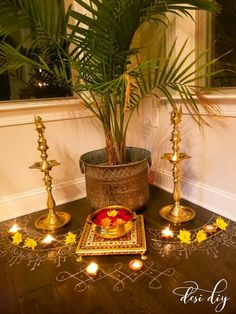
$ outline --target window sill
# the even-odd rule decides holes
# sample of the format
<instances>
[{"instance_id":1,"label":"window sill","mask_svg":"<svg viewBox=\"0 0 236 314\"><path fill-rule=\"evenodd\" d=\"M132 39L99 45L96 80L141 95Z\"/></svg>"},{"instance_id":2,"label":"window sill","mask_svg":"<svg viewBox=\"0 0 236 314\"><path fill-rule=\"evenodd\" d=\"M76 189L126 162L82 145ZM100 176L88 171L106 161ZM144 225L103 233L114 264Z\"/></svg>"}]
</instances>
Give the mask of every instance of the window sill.
<instances>
[{"instance_id":1,"label":"window sill","mask_svg":"<svg viewBox=\"0 0 236 314\"><path fill-rule=\"evenodd\" d=\"M236 117L236 94L234 93L228 93L220 92L216 94L209 94L205 96L209 99L210 99L213 104L217 105L223 117ZM181 98L176 96L174 99L177 105L180 105L182 102ZM166 102L167 104L169 113L170 111L171 113L172 109L171 105L167 103L167 101L163 99L165 104ZM183 106L183 114L189 114L189 113L185 106ZM205 111L200 109L200 111L203 115L207 115Z\"/></svg>"},{"instance_id":2,"label":"window sill","mask_svg":"<svg viewBox=\"0 0 236 314\"><path fill-rule=\"evenodd\" d=\"M72 119L84 118L93 116L91 112L83 106L82 102L79 98L73 97L66 97L64 98L40 99L25 100L9 101L4 101L0 102L0 113L1 117L0 122L0 127L9 126L28 124L34 124L34 115L38 114L42 117L44 121L54 121Z\"/></svg>"}]
</instances>

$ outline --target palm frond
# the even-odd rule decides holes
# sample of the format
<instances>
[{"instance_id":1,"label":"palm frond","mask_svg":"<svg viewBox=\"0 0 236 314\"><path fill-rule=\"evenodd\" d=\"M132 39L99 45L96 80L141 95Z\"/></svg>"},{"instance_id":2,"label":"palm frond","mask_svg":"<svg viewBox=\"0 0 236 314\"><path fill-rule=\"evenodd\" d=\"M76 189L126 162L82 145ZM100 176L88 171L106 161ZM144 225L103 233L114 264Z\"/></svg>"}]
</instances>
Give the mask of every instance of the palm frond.
<instances>
[{"instance_id":1,"label":"palm frond","mask_svg":"<svg viewBox=\"0 0 236 314\"><path fill-rule=\"evenodd\" d=\"M191 17L191 10L203 9L213 12L219 9L215 0L187 0L183 1L169 0L75 0L81 9L76 11L71 7L64 13L63 0L0 0L0 35L2 39L0 46L0 72L11 69L18 69L27 64L42 71L45 80L58 82L59 86L70 88L82 98L86 107L102 122L107 142L114 144L114 149L117 153L117 160L121 163L123 154L120 150L125 143L125 137L132 114L137 109L142 98L149 94L166 97L172 106L176 107L174 94L178 94L196 121L200 123L204 121L200 114L199 101L210 113L214 113L214 108L210 108L198 84L198 80L214 75L211 71L203 75L203 69L209 70L215 60L210 61L201 66L197 65L205 56L206 52L195 58L195 49L185 54L186 42L176 54L176 41L167 53L163 50L165 37L160 36L169 23L169 15L174 15ZM145 23L150 23L159 30L157 54L152 61L141 57L142 47L134 46L133 39L137 31ZM23 30L22 40L16 41L12 35L18 30ZM70 72L76 73L72 81ZM30 34L25 29L32 30Z\"/></svg>"}]
</instances>

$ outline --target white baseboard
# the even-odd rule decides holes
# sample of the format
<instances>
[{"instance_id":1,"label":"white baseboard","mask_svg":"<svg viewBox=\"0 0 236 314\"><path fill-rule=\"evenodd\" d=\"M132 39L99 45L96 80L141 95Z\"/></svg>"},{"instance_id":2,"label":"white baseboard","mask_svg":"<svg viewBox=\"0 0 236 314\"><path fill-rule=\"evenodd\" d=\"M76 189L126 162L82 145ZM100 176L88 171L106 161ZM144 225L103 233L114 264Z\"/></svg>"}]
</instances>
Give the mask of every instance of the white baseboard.
<instances>
[{"instance_id":1,"label":"white baseboard","mask_svg":"<svg viewBox=\"0 0 236 314\"><path fill-rule=\"evenodd\" d=\"M184 178L181 178L180 181L182 198L183 198L193 203L234 221L236 221L236 195L195 181ZM41 188L0 198L0 221L3 221L23 215L29 214L46 208L46 193L44 188ZM59 205L86 197L85 182L84 178L81 178L58 185L53 187L53 195L57 205ZM151 167L154 172L154 185L155 185L169 192L173 192L173 187L172 172L155 167Z\"/></svg>"},{"instance_id":2,"label":"white baseboard","mask_svg":"<svg viewBox=\"0 0 236 314\"><path fill-rule=\"evenodd\" d=\"M0 221L3 221L20 216L32 213L46 208L47 195L44 188L40 188L22 193L15 194L0 198ZM54 186L52 191L54 199L55 199L56 205L60 205L69 202L86 197L85 182L84 178L74 180L58 185Z\"/></svg>"},{"instance_id":3,"label":"white baseboard","mask_svg":"<svg viewBox=\"0 0 236 314\"><path fill-rule=\"evenodd\" d=\"M225 217L234 221L236 221L236 195L216 188L211 186L182 177L181 176L180 181L181 193L183 198L195 204L205 208L217 214ZM173 184L172 173L169 171L161 169L156 167L151 167L154 172L154 185L155 185L169 192L173 192Z\"/></svg>"}]
</instances>

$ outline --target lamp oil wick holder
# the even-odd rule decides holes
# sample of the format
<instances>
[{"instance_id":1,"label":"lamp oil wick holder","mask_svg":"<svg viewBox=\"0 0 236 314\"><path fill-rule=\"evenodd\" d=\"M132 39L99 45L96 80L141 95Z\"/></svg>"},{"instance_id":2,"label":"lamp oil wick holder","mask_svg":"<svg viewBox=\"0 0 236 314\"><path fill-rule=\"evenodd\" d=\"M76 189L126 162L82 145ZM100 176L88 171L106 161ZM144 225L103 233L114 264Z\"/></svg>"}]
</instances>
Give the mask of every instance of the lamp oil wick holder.
<instances>
[{"instance_id":1,"label":"lamp oil wick holder","mask_svg":"<svg viewBox=\"0 0 236 314\"><path fill-rule=\"evenodd\" d=\"M44 136L44 131L45 127L42 120L41 116L35 116L35 122L36 130L39 136L38 141L38 149L41 153L41 157L42 161L36 162L28 168L33 169L40 169L44 174L43 182L44 181L47 193L47 202L48 214L44 214L35 221L36 228L44 230L48 230L53 231L66 225L71 219L70 214L65 212L59 211L55 212L55 203L54 199L52 195L52 177L50 176L50 172L54 166L60 165L60 163L55 160L48 160L47 151L49 147L47 145L46 140Z\"/></svg>"},{"instance_id":2,"label":"lamp oil wick holder","mask_svg":"<svg viewBox=\"0 0 236 314\"><path fill-rule=\"evenodd\" d=\"M182 115L182 107L174 109L171 114L171 124L173 124L173 129L171 138L172 146L172 153L165 153L162 158L170 161L173 166L172 170L172 174L174 183L174 187L173 194L174 204L165 206L160 209L160 215L165 219L172 222L178 224L176 223L186 222L193 219L195 216L195 211L191 208L184 206L180 205L181 194L180 190L179 181L180 169L179 165L183 160L191 158L191 157L184 153L179 153L179 144L181 141L179 127L181 121Z\"/></svg>"}]
</instances>

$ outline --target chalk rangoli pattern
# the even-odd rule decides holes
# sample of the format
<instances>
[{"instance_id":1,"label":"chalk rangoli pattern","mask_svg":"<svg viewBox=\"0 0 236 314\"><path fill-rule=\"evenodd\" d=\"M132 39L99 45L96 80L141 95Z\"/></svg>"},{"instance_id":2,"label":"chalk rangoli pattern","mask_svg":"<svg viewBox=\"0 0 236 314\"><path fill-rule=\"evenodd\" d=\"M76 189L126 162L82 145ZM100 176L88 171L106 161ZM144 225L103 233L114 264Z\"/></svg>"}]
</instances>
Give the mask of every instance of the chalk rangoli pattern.
<instances>
[{"instance_id":1,"label":"chalk rangoli pattern","mask_svg":"<svg viewBox=\"0 0 236 314\"><path fill-rule=\"evenodd\" d=\"M161 230L154 228L147 228L148 233L151 238L150 244L153 249L159 253L162 257L173 254L178 254L179 256L183 256L187 259L191 254L196 253L200 251L213 256L217 258L219 253L218 248L221 246L231 246L236 248L236 226L233 222L229 222L229 226L226 231L219 231L209 236L207 240L203 242L199 243L183 244L177 239L166 240L161 238ZM189 230L194 239L197 233L202 227L193 230ZM212 216L206 224L212 224L215 220L217 216L213 214Z\"/></svg>"},{"instance_id":2,"label":"chalk rangoli pattern","mask_svg":"<svg viewBox=\"0 0 236 314\"><path fill-rule=\"evenodd\" d=\"M103 280L107 278L112 279L113 285L112 287L113 291L121 291L128 287L129 284L135 284L137 281L142 279L144 284L145 282L148 288L153 289L160 289L162 286L161 282L161 278L165 276L169 277L173 276L175 272L175 268L168 268L164 270L159 270L155 262L151 261L146 261L142 270L136 271L132 271L126 266L121 263L116 263L110 271L105 271L104 269L100 269L96 276L91 276L86 273L86 265L83 261L77 272L73 273L68 271L63 271L58 273L56 279L59 282L72 281L74 284L74 288L76 292L82 292L89 288L90 285L96 284L96 282Z\"/></svg>"},{"instance_id":3,"label":"chalk rangoli pattern","mask_svg":"<svg viewBox=\"0 0 236 314\"><path fill-rule=\"evenodd\" d=\"M27 266L29 266L31 271L35 270L42 263L46 261L50 261L55 263L56 267L60 267L63 262L70 256L73 255L75 256L76 244L72 245L65 245L64 241L65 235L60 235L56 236L56 240L53 242L53 246L49 247L48 248L42 245L42 240L46 236L35 231L28 231L27 225L31 219L30 215L17 218L17 224L20 228L20 232L27 237L33 237L37 241L38 245L35 250L24 248L20 245L16 245L12 244L12 240L11 236L8 231L9 229L15 221L11 220L1 223L0 240L0 257L9 256L9 265L12 266L16 264L20 264L22 262L26 262ZM73 231L77 236L77 240L80 236L82 230L78 229L78 230Z\"/></svg>"}]
</instances>

